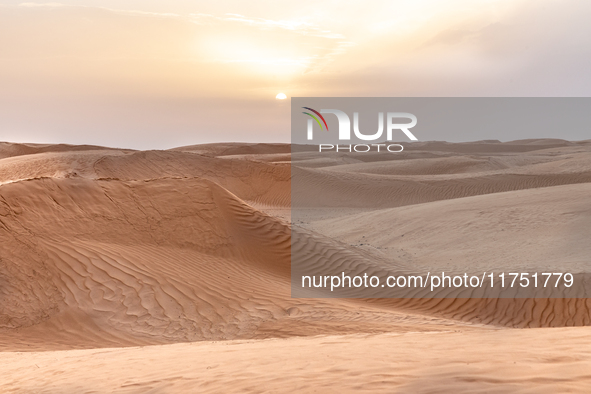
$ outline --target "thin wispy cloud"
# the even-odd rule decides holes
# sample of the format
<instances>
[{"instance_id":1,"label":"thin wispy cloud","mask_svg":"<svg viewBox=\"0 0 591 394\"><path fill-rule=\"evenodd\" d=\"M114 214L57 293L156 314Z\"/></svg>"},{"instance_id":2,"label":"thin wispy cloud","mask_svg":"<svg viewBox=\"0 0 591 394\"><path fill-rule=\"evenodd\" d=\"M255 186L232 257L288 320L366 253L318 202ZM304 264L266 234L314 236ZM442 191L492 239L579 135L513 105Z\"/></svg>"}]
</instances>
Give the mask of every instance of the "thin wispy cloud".
<instances>
[{"instance_id":1,"label":"thin wispy cloud","mask_svg":"<svg viewBox=\"0 0 591 394\"><path fill-rule=\"evenodd\" d=\"M138 10L120 9L105 7L96 6L78 5L72 5L60 3L22 3L17 6L28 8L62 8L66 7L75 8L83 8L98 9L120 14L127 15L147 16L160 17L165 17L182 18L181 14L171 13L164 13L144 11Z\"/></svg>"}]
</instances>

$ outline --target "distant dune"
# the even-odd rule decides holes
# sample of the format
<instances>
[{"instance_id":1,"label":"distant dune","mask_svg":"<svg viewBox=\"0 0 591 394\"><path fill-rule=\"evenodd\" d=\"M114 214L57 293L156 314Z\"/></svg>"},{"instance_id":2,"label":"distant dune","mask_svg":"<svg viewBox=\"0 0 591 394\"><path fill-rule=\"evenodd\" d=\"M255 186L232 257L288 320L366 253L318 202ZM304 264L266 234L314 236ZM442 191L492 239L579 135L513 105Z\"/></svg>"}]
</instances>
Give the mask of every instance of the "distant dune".
<instances>
[{"instance_id":1,"label":"distant dune","mask_svg":"<svg viewBox=\"0 0 591 394\"><path fill-rule=\"evenodd\" d=\"M178 392L283 391L286 379L294 384L287 392L356 392L365 390L435 393L443 382L459 392L501 392L527 390L534 392L591 391L588 358L591 348L591 301L587 299L381 299L291 298L291 248L306 252L304 265L379 270L388 265L406 273L410 268L453 269L458 261L478 269L491 266L512 269L538 261L582 271L589 266L591 223L591 141L538 140L482 141L466 143L424 142L409 144L403 153L390 156L371 154L330 154L319 160L308 147L285 144L220 143L188 146L162 151L138 151L87 146L0 143L0 350L1 392L88 392L97 391L164 392L172 386ZM291 217L291 204L312 209ZM292 174L298 174L298 187L292 190Z\"/></svg>"}]
</instances>

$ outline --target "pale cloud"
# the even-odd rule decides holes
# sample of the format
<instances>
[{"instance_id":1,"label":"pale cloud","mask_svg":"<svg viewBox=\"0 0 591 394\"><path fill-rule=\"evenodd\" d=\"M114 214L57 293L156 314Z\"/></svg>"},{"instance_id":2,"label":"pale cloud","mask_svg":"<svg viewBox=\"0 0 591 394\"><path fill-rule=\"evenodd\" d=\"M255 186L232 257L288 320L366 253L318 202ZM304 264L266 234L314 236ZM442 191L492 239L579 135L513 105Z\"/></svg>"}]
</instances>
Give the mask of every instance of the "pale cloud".
<instances>
[{"instance_id":1,"label":"pale cloud","mask_svg":"<svg viewBox=\"0 0 591 394\"><path fill-rule=\"evenodd\" d=\"M46 7L44 8L53 7L63 7L64 5L60 3L22 3L17 6L31 8L41 8Z\"/></svg>"},{"instance_id":2,"label":"pale cloud","mask_svg":"<svg viewBox=\"0 0 591 394\"><path fill-rule=\"evenodd\" d=\"M249 43L244 44L244 36L238 39L235 45L223 40L213 39L212 47L217 47L210 52L218 56L210 57L209 60L227 63L247 63L264 65L291 66L298 66L291 70L306 73L323 67L338 55L346 52L354 43L346 40L345 35L320 28L309 21L302 19L287 19L275 20L250 17L241 14L227 13L221 16L216 16L209 14L191 14L192 21L198 24L204 24L226 30L231 30L233 24L266 32L274 30L283 30L289 33L295 34L295 38L287 36L280 36L281 40L274 40L265 35L257 44ZM294 56L280 56L285 50L291 48L300 55ZM313 41L298 39L297 35L326 39L322 41ZM314 50L301 51L295 51L297 47L303 47L314 48ZM219 49L225 50L225 56L219 56ZM264 43L269 44L267 50L263 50ZM280 55L272 55L273 51Z\"/></svg>"},{"instance_id":3,"label":"pale cloud","mask_svg":"<svg viewBox=\"0 0 591 394\"><path fill-rule=\"evenodd\" d=\"M243 23L252 26L256 26L262 28L279 28L293 31L301 34L333 39L343 39L346 37L342 34L332 32L329 30L322 29L307 21L303 20L272 20L261 18L251 18L238 14L232 14L228 13L225 17L218 18L221 20L237 22Z\"/></svg>"},{"instance_id":4,"label":"pale cloud","mask_svg":"<svg viewBox=\"0 0 591 394\"><path fill-rule=\"evenodd\" d=\"M46 57L75 56L87 58L146 58L162 61L213 62L258 65L263 67L263 72L273 71L281 75L309 72L324 67L354 44L343 35L317 26L304 18L290 19L275 19L252 17L235 13L225 13L218 15L203 13L190 13L183 15L177 13L122 9L105 7L56 3L21 3L18 8L41 10L45 9L56 10L62 14L43 14L44 24L55 25L47 35L60 35L59 31L67 30L64 25L79 23L80 18L92 20L96 30L111 30L107 36L113 36L117 32L121 42L114 41L110 50L106 38L102 44L97 32L92 33L85 27L86 32L68 37L64 34L52 41L55 48L47 47L40 51L32 46L29 52L40 54L49 52ZM197 45L186 44L175 53L169 49L155 54L150 49L158 48L163 40L173 43L185 42L197 39ZM136 25L126 30L122 25L126 22L109 21L106 14L123 17L146 17L146 21L128 23ZM27 52L27 45L14 40L12 47L21 47L11 52L10 43L0 57L14 57L14 52ZM150 22L149 18L162 18L172 20L168 27L158 26L156 22ZM67 47L82 46L82 41L87 47L77 52L62 52ZM153 38L155 45L145 45L151 38L150 31L158 31L158 37ZM124 42L130 49L124 56L117 48ZM133 30L145 30L149 33L143 37L134 37ZM21 14L22 30L32 15ZM94 36L93 42L84 33ZM20 29L13 27L17 36ZM179 26L186 26L180 33ZM198 25L188 29L187 25ZM94 51L93 46L101 49ZM133 40L139 41L135 46ZM13 35L7 32L6 37ZM74 20L70 24L68 18ZM275 31L271 36L269 31Z\"/></svg>"}]
</instances>

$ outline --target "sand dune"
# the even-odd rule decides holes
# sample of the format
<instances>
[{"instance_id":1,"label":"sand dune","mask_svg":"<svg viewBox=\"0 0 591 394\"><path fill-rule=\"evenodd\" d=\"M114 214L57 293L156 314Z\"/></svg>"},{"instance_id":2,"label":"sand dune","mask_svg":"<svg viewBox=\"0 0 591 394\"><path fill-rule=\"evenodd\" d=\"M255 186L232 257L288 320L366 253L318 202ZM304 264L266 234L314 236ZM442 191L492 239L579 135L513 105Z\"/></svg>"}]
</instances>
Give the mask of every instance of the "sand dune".
<instances>
[{"instance_id":1,"label":"sand dune","mask_svg":"<svg viewBox=\"0 0 591 394\"><path fill-rule=\"evenodd\" d=\"M578 272L585 270L591 251L591 246L585 241L591 232L591 205L588 200L591 193L591 182L483 195L352 214L332 219L316 220L309 224L315 230L347 244L356 245L363 243L365 247L390 259L402 260L405 265L420 266L432 269L452 269L457 265L464 266L468 265L477 271L493 268L518 270L539 267L549 270L569 269Z\"/></svg>"},{"instance_id":2,"label":"sand dune","mask_svg":"<svg viewBox=\"0 0 591 394\"><path fill-rule=\"evenodd\" d=\"M290 298L290 230L287 224L255 210L216 184L200 178L183 179L182 185L177 179L133 181L43 178L3 185L2 243L8 250L3 260L2 313L2 328L9 331L3 337L3 347L21 349L31 346L78 347L122 345L315 334L319 332L350 332L351 324L357 331L386 332L397 313L391 313L388 320L379 317L385 312L373 306L350 313L352 301L320 302L311 310ZM315 322L319 315L324 316L325 324ZM299 324L289 327L294 321L292 313ZM69 325L73 319L79 322L74 326Z\"/></svg>"},{"instance_id":3,"label":"sand dune","mask_svg":"<svg viewBox=\"0 0 591 394\"><path fill-rule=\"evenodd\" d=\"M83 177L91 179L104 178L122 180L144 180L166 178L186 178L199 177L217 182L228 190L249 201L278 206L289 206L290 196L289 180L290 176L290 168L288 164L265 163L260 161L217 158L192 153L159 151L126 152L105 149L100 151L90 150L82 152L44 153L7 158L0 161L0 184L45 177L58 178Z\"/></svg>"},{"instance_id":4,"label":"sand dune","mask_svg":"<svg viewBox=\"0 0 591 394\"><path fill-rule=\"evenodd\" d=\"M54 152L77 152L99 150L109 151L114 149L112 148L90 145L80 145L58 144L29 144L0 142L0 159L17 156ZM126 152L130 152L133 150L127 149L118 149L119 151Z\"/></svg>"},{"instance_id":5,"label":"sand dune","mask_svg":"<svg viewBox=\"0 0 591 394\"><path fill-rule=\"evenodd\" d=\"M211 144L142 152L88 146L0 144L0 358L3 362L0 392L167 391L320 391L345 392L367 390L437 391L442 383L458 392L554 391L565 388L585 392L591 384L584 367L589 350L588 328L516 329L511 327L559 327L591 325L591 303L586 299L432 299L352 299L291 297L292 251L306 258L297 265L314 271L338 266L349 272L412 272L417 269L454 269L468 265L473 268L525 269L534 265L585 273L591 251L586 239L591 229L591 212L588 202L591 180L591 143L556 140L525 140L506 143L491 141L457 144L435 142L415 143L399 156L344 154L315 158L308 147L279 144ZM54 377L75 366L80 372ZM286 378L297 386L285 388ZM155 358L170 367L161 369ZM290 213L292 203L301 209Z\"/></svg>"},{"instance_id":6,"label":"sand dune","mask_svg":"<svg viewBox=\"0 0 591 394\"><path fill-rule=\"evenodd\" d=\"M550 148L546 145L524 145L536 148L535 152L512 154L505 152L505 144L496 155L480 154L475 150L466 155L455 155L456 149L441 153L439 158L428 157L419 158L423 153L433 152L434 147L441 149L448 144L420 143L418 147L412 146L412 159L405 159L410 153L401 153L386 161L383 155L358 153L327 156L323 164L314 159L316 164L311 168L306 163L309 152L295 155L303 159L304 166L300 167L300 161L294 161L294 174L297 178L292 197L296 206L333 207L394 207L493 193L579 183L591 182L591 144L568 144L563 149ZM522 147L510 144L511 147Z\"/></svg>"}]
</instances>

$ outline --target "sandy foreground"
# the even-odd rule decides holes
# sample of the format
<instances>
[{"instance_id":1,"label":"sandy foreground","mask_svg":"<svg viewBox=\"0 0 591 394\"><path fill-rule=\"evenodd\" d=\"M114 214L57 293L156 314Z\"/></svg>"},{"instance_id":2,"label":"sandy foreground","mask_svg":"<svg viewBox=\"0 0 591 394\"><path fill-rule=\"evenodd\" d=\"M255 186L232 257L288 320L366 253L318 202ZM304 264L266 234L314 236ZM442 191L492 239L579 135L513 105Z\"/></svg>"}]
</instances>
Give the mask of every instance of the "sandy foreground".
<instances>
[{"instance_id":1,"label":"sandy foreground","mask_svg":"<svg viewBox=\"0 0 591 394\"><path fill-rule=\"evenodd\" d=\"M329 335L300 338L206 342L126 348L24 353L3 353L2 358L3 377L1 387L3 392L67 393L117 392L126 393L179 392L304 392L308 393L377 392L487 393L528 392L533 393L588 392L591 382L589 363L591 355L591 340L587 328L564 328L560 329L503 330L485 330L468 333L462 331L431 333Z\"/></svg>"},{"instance_id":2,"label":"sandy foreground","mask_svg":"<svg viewBox=\"0 0 591 394\"><path fill-rule=\"evenodd\" d=\"M383 156L329 155L321 160L305 150L292 154L289 144L218 144L190 146L164 151L132 151L89 146L0 144L0 392L46 393L291 392L591 392L591 299L529 299L509 300L455 299L291 299L291 248L305 251L310 265L331 264L353 268L361 255L401 268L450 269L466 263L475 268L517 269L542 260L549 267L584 273L591 256L591 203L591 141L525 140L505 143L486 141L459 144L417 143L395 158L384 160ZM291 170L297 171L307 186L290 193ZM311 208L291 216L291 199Z\"/></svg>"}]
</instances>

